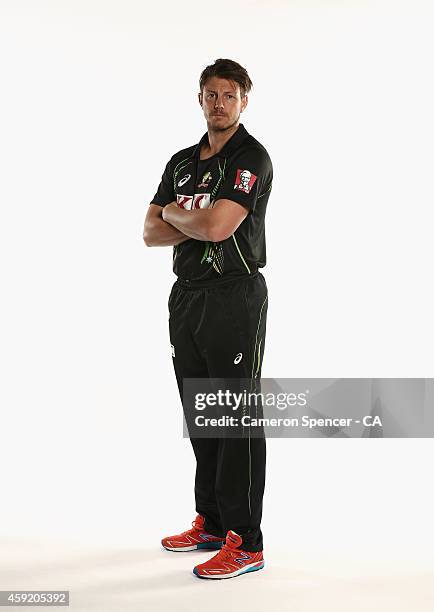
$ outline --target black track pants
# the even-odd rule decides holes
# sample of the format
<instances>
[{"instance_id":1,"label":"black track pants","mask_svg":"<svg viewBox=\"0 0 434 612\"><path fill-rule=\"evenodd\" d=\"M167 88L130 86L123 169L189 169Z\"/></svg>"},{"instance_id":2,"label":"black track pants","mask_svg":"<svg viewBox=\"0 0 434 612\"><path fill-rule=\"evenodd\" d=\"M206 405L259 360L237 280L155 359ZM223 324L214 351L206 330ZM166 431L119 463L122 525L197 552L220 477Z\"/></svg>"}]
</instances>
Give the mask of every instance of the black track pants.
<instances>
[{"instance_id":1,"label":"black track pants","mask_svg":"<svg viewBox=\"0 0 434 612\"><path fill-rule=\"evenodd\" d=\"M251 379L257 384L260 379L265 343L268 296L265 279L259 271L251 275L210 286L193 287L180 280L175 281L169 297L169 329L174 367L180 396L183 402L183 378L238 378ZM240 438L190 438L197 461L195 483L196 511L205 517L205 530L212 534L224 537L228 530L233 530L244 538L241 548L248 551L259 551L263 549L263 541L260 526L262 514L262 502L265 482L266 444L265 437L249 437Z\"/></svg>"}]
</instances>

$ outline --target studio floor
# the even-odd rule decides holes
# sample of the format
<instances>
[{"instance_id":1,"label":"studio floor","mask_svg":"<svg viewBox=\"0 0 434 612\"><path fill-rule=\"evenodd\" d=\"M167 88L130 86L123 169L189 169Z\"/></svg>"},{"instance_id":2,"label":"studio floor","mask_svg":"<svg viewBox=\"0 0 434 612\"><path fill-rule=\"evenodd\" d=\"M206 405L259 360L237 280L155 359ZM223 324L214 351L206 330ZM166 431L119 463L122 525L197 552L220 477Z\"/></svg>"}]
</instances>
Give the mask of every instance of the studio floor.
<instances>
[{"instance_id":1,"label":"studio floor","mask_svg":"<svg viewBox=\"0 0 434 612\"><path fill-rule=\"evenodd\" d=\"M145 610L182 611L235 609L242 605L250 611L275 609L280 611L303 612L413 612L431 612L434 608L434 573L432 567L386 563L365 561L357 563L346 558L333 558L329 556L295 555L267 551L265 569L233 579L214 581L200 580L190 572L194 565L207 559L212 553L206 551L186 553L171 553L159 548L144 550L139 548L111 549L98 548L88 549L21 540L1 539L0 544L0 589L70 590L70 610L82 612L136 612Z\"/></svg>"}]
</instances>

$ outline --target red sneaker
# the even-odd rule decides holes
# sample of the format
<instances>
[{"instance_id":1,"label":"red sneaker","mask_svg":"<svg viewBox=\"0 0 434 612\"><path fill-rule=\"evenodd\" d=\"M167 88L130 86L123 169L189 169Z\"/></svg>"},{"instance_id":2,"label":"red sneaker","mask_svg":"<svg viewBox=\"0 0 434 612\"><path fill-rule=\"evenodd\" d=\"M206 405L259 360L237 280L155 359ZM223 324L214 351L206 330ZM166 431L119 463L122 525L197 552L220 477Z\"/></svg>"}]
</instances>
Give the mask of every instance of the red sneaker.
<instances>
[{"instance_id":1,"label":"red sneaker","mask_svg":"<svg viewBox=\"0 0 434 612\"><path fill-rule=\"evenodd\" d=\"M248 572L256 571L264 567L263 551L257 552L250 552L238 549L242 542L242 537L232 531L228 531L226 538L226 542L219 552L208 561L194 567L193 573L200 578L217 579L232 578Z\"/></svg>"},{"instance_id":2,"label":"red sneaker","mask_svg":"<svg viewBox=\"0 0 434 612\"><path fill-rule=\"evenodd\" d=\"M200 549L220 549L225 541L224 539L207 533L204 529L204 517L198 514L196 518L192 523L192 528L177 535L170 536L163 538L161 542L163 547L167 550L174 551L181 551L185 552Z\"/></svg>"}]
</instances>

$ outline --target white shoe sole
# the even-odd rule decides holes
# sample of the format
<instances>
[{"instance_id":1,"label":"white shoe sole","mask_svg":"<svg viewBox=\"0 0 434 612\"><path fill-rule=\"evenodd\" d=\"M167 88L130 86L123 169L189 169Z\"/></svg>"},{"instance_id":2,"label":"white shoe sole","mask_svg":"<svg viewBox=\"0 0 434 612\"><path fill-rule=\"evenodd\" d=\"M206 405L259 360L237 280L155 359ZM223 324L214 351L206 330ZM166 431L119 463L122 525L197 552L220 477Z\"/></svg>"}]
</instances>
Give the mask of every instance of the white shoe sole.
<instances>
[{"instance_id":1,"label":"white shoe sole","mask_svg":"<svg viewBox=\"0 0 434 612\"><path fill-rule=\"evenodd\" d=\"M260 561L243 567L236 571L231 573L223 574L217 574L219 573L214 574L204 575L198 573L194 567L193 572L197 577L204 579L221 579L232 578L243 574L262 569L264 566L264 561Z\"/></svg>"},{"instance_id":2,"label":"white shoe sole","mask_svg":"<svg viewBox=\"0 0 434 612\"><path fill-rule=\"evenodd\" d=\"M203 542L205 543L200 543L196 545L187 546L183 547L169 547L162 544L163 548L166 550L174 552L187 552L195 550L219 550L222 546L224 542Z\"/></svg>"}]
</instances>

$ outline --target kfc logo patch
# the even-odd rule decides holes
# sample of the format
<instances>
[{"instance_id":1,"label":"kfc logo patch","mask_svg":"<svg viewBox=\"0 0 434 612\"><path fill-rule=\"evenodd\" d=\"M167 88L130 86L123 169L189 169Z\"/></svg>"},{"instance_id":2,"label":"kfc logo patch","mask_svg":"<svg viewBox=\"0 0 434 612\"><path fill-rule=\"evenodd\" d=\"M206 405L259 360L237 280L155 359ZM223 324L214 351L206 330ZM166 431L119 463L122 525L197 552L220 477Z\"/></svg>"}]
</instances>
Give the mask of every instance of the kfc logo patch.
<instances>
[{"instance_id":1,"label":"kfc logo patch","mask_svg":"<svg viewBox=\"0 0 434 612\"><path fill-rule=\"evenodd\" d=\"M193 196L177 194L177 203L178 207L186 210L190 210L202 208L202 209L211 207L211 194L207 193L203 193L201 194L196 194Z\"/></svg>"},{"instance_id":2,"label":"kfc logo patch","mask_svg":"<svg viewBox=\"0 0 434 612\"><path fill-rule=\"evenodd\" d=\"M249 194L257 178L257 176L253 174L247 169L237 169L237 173L236 180L234 187L234 189L242 191Z\"/></svg>"}]
</instances>

